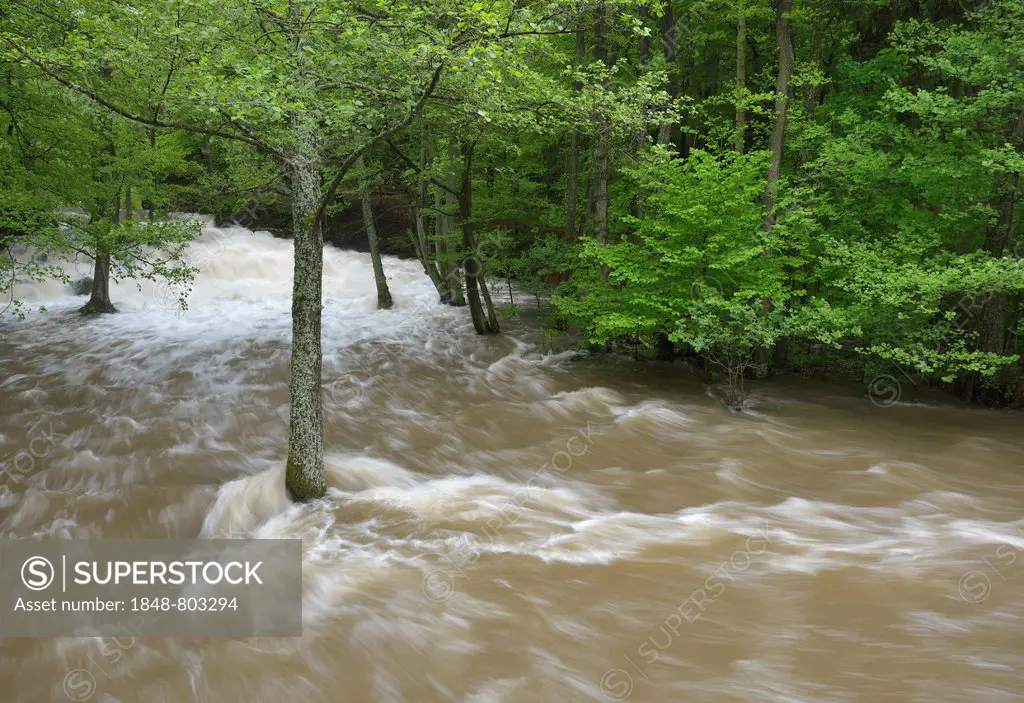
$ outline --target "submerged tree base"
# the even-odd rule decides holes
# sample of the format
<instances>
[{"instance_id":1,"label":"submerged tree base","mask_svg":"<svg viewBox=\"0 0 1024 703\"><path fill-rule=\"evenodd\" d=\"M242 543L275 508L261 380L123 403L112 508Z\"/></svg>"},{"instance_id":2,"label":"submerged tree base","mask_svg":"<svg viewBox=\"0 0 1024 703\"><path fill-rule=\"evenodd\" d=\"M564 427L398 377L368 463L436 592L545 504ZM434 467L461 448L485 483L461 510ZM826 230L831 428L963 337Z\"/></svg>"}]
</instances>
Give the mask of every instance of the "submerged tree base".
<instances>
[{"instance_id":1,"label":"submerged tree base","mask_svg":"<svg viewBox=\"0 0 1024 703\"><path fill-rule=\"evenodd\" d=\"M104 314L117 313L118 309L109 301L99 301L91 300L78 311L84 315Z\"/></svg>"},{"instance_id":2,"label":"submerged tree base","mask_svg":"<svg viewBox=\"0 0 1024 703\"><path fill-rule=\"evenodd\" d=\"M321 498L326 494L326 484L323 478L323 470L318 473L319 480L310 477L300 464L289 454L287 462L285 482L287 492L290 499L294 502L307 502Z\"/></svg>"}]
</instances>

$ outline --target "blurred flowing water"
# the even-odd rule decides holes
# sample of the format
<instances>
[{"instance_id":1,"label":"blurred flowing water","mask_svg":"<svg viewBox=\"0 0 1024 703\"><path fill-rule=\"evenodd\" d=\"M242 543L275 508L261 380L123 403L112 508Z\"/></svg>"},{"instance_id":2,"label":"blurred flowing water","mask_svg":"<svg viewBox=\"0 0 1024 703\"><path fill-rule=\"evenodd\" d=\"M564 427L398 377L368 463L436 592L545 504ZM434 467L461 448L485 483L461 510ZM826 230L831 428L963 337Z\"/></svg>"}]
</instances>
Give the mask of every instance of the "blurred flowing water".
<instances>
[{"instance_id":1,"label":"blurred flowing water","mask_svg":"<svg viewBox=\"0 0 1024 703\"><path fill-rule=\"evenodd\" d=\"M122 313L83 321L74 312L84 301L56 284L23 288L20 294L49 310L1 327L0 452L7 474L0 504L0 537L84 538L290 537L304 540L304 636L299 639L70 639L0 641L0 701L207 702L348 701L359 702L736 701L1024 701L1024 448L1020 415L902 404L887 408L819 386L775 383L754 390L764 410L731 414L682 369L548 353L539 327L513 321L498 339L474 336L465 311L441 306L417 262L385 259L397 309L378 313L368 255L325 249L324 369L328 499L312 506L293 507L284 496L291 275L291 243L244 229L208 227L190 259L202 268L186 313L175 310L174 293L149 284L120 283L111 292Z\"/></svg>"}]
</instances>

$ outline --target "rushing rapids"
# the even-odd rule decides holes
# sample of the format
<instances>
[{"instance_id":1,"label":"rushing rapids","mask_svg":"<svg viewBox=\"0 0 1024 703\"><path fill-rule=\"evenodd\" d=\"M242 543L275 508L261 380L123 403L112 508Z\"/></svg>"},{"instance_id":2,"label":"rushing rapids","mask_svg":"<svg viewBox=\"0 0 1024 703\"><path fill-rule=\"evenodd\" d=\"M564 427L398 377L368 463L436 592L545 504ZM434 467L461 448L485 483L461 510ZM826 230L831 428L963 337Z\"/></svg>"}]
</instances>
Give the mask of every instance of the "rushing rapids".
<instances>
[{"instance_id":1,"label":"rushing rapids","mask_svg":"<svg viewBox=\"0 0 1024 703\"><path fill-rule=\"evenodd\" d=\"M368 255L325 249L323 336L328 499L310 506L291 506L284 492L291 269L290 242L240 229L209 227L190 253L200 273L186 313L176 309L176 294L148 282L111 286L120 314L84 319L74 313L83 301L58 283L26 287L19 294L49 311L3 324L0 435L6 490L0 490L0 537L286 537L303 539L304 635L298 639L100 639L10 640L0 643L0 700L137 702L373 701L377 702L662 701L1018 701L1024 690L1024 490L1024 447L1018 415L903 404L885 408L817 386L765 385L756 390L770 409L734 415L679 368L634 365L547 351L542 333L519 321L500 339L475 336L465 311L441 306L417 262L385 259L396 309L378 313Z\"/></svg>"}]
</instances>

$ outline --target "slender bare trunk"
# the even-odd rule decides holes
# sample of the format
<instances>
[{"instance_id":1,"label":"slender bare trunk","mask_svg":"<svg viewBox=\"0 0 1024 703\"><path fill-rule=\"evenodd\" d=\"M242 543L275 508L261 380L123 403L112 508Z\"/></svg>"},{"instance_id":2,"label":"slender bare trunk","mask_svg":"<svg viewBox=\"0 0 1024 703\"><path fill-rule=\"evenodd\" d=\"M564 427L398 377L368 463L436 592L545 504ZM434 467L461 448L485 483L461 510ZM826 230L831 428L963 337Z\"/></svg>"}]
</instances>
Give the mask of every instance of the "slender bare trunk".
<instances>
[{"instance_id":1,"label":"slender bare trunk","mask_svg":"<svg viewBox=\"0 0 1024 703\"><path fill-rule=\"evenodd\" d=\"M301 152L293 158L292 171L294 270L292 301L292 340L290 378L290 426L285 487L294 501L306 501L325 496L326 486L323 462L322 373L321 324L323 252L322 230L316 214L322 193L320 157L314 136L309 128L299 128L299 133L303 141Z\"/></svg>"},{"instance_id":2,"label":"slender bare trunk","mask_svg":"<svg viewBox=\"0 0 1024 703\"><path fill-rule=\"evenodd\" d=\"M474 145L463 143L462 152L464 164L458 200L459 208L459 217L463 238L463 265L466 287L466 297L469 305L474 328L478 334L495 334L501 332L491 305L485 313L483 299L490 303L490 296L484 288L482 263L476 254L474 226L472 219L472 160Z\"/></svg>"},{"instance_id":3,"label":"slender bare trunk","mask_svg":"<svg viewBox=\"0 0 1024 703\"><path fill-rule=\"evenodd\" d=\"M675 21L672 4L668 2L665 6L661 19L661 40L668 79L667 91L673 100L677 98L679 94L680 82L677 61L677 42ZM673 123L665 122L660 125L655 143L662 145L667 145L671 143L672 139Z\"/></svg>"},{"instance_id":4,"label":"slender bare trunk","mask_svg":"<svg viewBox=\"0 0 1024 703\"><path fill-rule=\"evenodd\" d=\"M775 120L769 142L770 158L769 167L766 177L763 204L763 218L762 225L767 236L771 235L776 220L774 213L778 181L780 177L783 157L788 110L795 59L792 41L792 29L788 13L793 9L793 0L778 0L776 24L777 47L779 56L776 89ZM771 363L772 354L770 349L759 347L755 352L755 360L759 375L767 374ZM762 300L763 310L766 315L772 311L772 300L766 297Z\"/></svg>"},{"instance_id":5,"label":"slender bare trunk","mask_svg":"<svg viewBox=\"0 0 1024 703\"><path fill-rule=\"evenodd\" d=\"M745 5L744 0L738 0L737 36L736 41L736 76L737 102L735 120L736 137L735 146L737 153L742 154L745 150L746 126L744 103L746 99L746 28Z\"/></svg>"},{"instance_id":6,"label":"slender bare trunk","mask_svg":"<svg viewBox=\"0 0 1024 703\"><path fill-rule=\"evenodd\" d=\"M985 250L994 257L1001 257L1013 247L1013 235L1016 228L1016 208L1019 197L1020 174L1015 172L1008 172L997 175L995 191L998 215L997 221L990 227L986 235ZM991 293L987 298L981 311L979 321L981 333L980 345L982 350L996 354L1005 354L1008 326L1007 321L1009 309L1007 293L999 291ZM1018 115L1010 134L1010 142L1019 147L1024 141L1024 111Z\"/></svg>"},{"instance_id":7,"label":"slender bare trunk","mask_svg":"<svg viewBox=\"0 0 1024 703\"><path fill-rule=\"evenodd\" d=\"M459 159L459 151L456 139L452 137L449 142L449 161L448 184L449 191L443 194L444 202L442 208L446 214L442 219L445 235L443 243L444 255L449 267L446 278L451 294L451 305L462 306L467 302L459 275L459 247L455 232L457 224L457 214L459 207L458 199L451 191L458 192L459 185L458 181L457 166Z\"/></svg>"},{"instance_id":8,"label":"slender bare trunk","mask_svg":"<svg viewBox=\"0 0 1024 703\"><path fill-rule=\"evenodd\" d=\"M795 60L793 47L791 22L788 16L793 7L793 0L778 0L776 30L779 59L776 88L775 120L769 142L770 162L766 180L764 199L764 228L769 235L775 224L774 209L783 157L788 108L790 100L791 82Z\"/></svg>"},{"instance_id":9,"label":"slender bare trunk","mask_svg":"<svg viewBox=\"0 0 1024 703\"><path fill-rule=\"evenodd\" d=\"M356 162L357 169L361 172L360 189L360 200L363 223L367 234L377 294L377 303L378 309L390 309L393 305L393 300L388 287L387 280L382 263L379 242L372 205L372 195L368 178L365 173L365 161L361 155Z\"/></svg>"},{"instance_id":10,"label":"slender bare trunk","mask_svg":"<svg viewBox=\"0 0 1024 703\"><path fill-rule=\"evenodd\" d=\"M806 88L804 107L804 112L808 120L811 118L820 99L822 90L822 86L816 84L812 84ZM822 64L822 28L817 20L812 31L812 63L814 67L820 68Z\"/></svg>"},{"instance_id":11,"label":"slender bare trunk","mask_svg":"<svg viewBox=\"0 0 1024 703\"><path fill-rule=\"evenodd\" d=\"M428 223L422 209L427 202L428 192L426 171L429 160L428 147L422 146L420 156L420 171L418 182L416 201L410 208L410 218L415 228L409 231L409 236L425 274L429 277L437 292L441 303L446 304L450 303L450 292L446 280L442 275L435 251L428 238Z\"/></svg>"},{"instance_id":12,"label":"slender bare trunk","mask_svg":"<svg viewBox=\"0 0 1024 703\"><path fill-rule=\"evenodd\" d=\"M577 236L577 216L579 189L579 170L581 133L579 127L574 127L571 138L571 143L567 167L566 192L566 233L569 241L574 241ZM576 48L576 65L579 66L583 64L585 57L585 33L582 27L575 32ZM582 88L582 83L578 80L575 84L575 89L578 93Z\"/></svg>"},{"instance_id":13,"label":"slender bare trunk","mask_svg":"<svg viewBox=\"0 0 1024 703\"><path fill-rule=\"evenodd\" d=\"M638 64L638 74L643 76L644 70L648 63L650 58L650 40L648 36L641 35L638 40L638 52L637 56ZM632 141L632 146L635 152L643 148L648 137L648 132L646 126L641 126L634 133ZM642 24L646 25L649 20L650 12L648 5L644 5L640 7L639 18Z\"/></svg>"},{"instance_id":14,"label":"slender bare trunk","mask_svg":"<svg viewBox=\"0 0 1024 703\"><path fill-rule=\"evenodd\" d=\"M608 191L610 144L610 122L608 116L602 113L595 118L595 144L593 158L594 196L594 216L595 238L603 244L608 240L609 228L609 196ZM606 42L606 6L603 2L595 8L594 60L607 65L608 57ZM602 83L607 87L607 80Z\"/></svg>"}]
</instances>

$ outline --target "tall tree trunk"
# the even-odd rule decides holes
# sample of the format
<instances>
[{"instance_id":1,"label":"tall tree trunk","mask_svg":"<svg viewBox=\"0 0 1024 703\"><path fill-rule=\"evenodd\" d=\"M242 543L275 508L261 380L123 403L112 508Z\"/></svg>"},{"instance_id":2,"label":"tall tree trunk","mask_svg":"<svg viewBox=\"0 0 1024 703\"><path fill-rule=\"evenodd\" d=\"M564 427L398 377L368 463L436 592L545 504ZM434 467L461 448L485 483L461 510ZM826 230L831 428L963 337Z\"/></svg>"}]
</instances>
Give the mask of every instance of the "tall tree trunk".
<instances>
[{"instance_id":1,"label":"tall tree trunk","mask_svg":"<svg viewBox=\"0 0 1024 703\"><path fill-rule=\"evenodd\" d=\"M743 154L745 150L746 126L744 103L746 99L746 28L745 5L744 0L738 0L737 34L736 41L736 78L737 102L735 120L736 137L735 146L737 153Z\"/></svg>"},{"instance_id":2,"label":"tall tree trunk","mask_svg":"<svg viewBox=\"0 0 1024 703\"><path fill-rule=\"evenodd\" d=\"M355 164L361 175L360 186L360 199L363 222L367 234L377 294L377 309L389 309L393 307L393 300L389 290L382 263L378 235L375 225L374 215L372 205L372 195L368 178L365 173L365 161L361 155Z\"/></svg>"},{"instance_id":3,"label":"tall tree trunk","mask_svg":"<svg viewBox=\"0 0 1024 703\"><path fill-rule=\"evenodd\" d=\"M667 2L661 18L661 40L668 79L667 92L674 101L678 96L680 85L679 72L677 64L677 44L675 20L671 1ZM673 123L667 121L660 125L657 136L656 143L660 145L668 145L672 142Z\"/></svg>"},{"instance_id":4,"label":"tall tree trunk","mask_svg":"<svg viewBox=\"0 0 1024 703\"><path fill-rule=\"evenodd\" d=\"M326 486L323 462L322 371L321 326L323 249L322 232L316 215L322 190L319 152L311 129L299 129L303 142L301 153L292 160L292 182L294 255L294 274L292 300L292 336L290 390L290 426L285 487L294 501L307 501L325 496Z\"/></svg>"},{"instance_id":5,"label":"tall tree trunk","mask_svg":"<svg viewBox=\"0 0 1024 703\"><path fill-rule=\"evenodd\" d=\"M127 185L125 188L125 219L133 219L134 215L134 210L133 195L131 186Z\"/></svg>"},{"instance_id":6,"label":"tall tree trunk","mask_svg":"<svg viewBox=\"0 0 1024 703\"><path fill-rule=\"evenodd\" d=\"M788 15L793 10L793 0L778 0L776 24L777 46L779 58L776 88L775 121L769 142L770 164L766 179L764 199L764 228L769 235L775 224L774 209L783 156L786 124L791 90L791 80L794 68L795 59L793 47L791 22Z\"/></svg>"},{"instance_id":7,"label":"tall tree trunk","mask_svg":"<svg viewBox=\"0 0 1024 703\"><path fill-rule=\"evenodd\" d=\"M602 113L595 118L595 143L593 159L594 195L594 216L595 236L599 243L607 243L609 231L609 199L608 190L610 143L610 121L608 116ZM607 66L608 55L606 43L606 5L602 1L595 10L594 53L594 60ZM603 80L602 85L607 88L607 80Z\"/></svg>"},{"instance_id":8,"label":"tall tree trunk","mask_svg":"<svg viewBox=\"0 0 1024 703\"><path fill-rule=\"evenodd\" d=\"M472 220L472 160L474 144L463 144L462 149L464 165L458 200L459 208L459 217L463 238L463 268L465 276L466 294L475 331L479 334L495 334L500 332L492 309L485 312L481 295L481 290L484 285L482 264L477 255L474 228ZM484 291L488 303L491 297Z\"/></svg>"},{"instance_id":9,"label":"tall tree trunk","mask_svg":"<svg viewBox=\"0 0 1024 703\"><path fill-rule=\"evenodd\" d=\"M566 233L569 241L574 241L578 235L577 228L577 216L579 189L579 170L581 133L579 127L574 127L571 138L571 143L567 166L566 189ZM581 66L585 59L585 32L582 27L582 20L581 25L575 34L576 48L576 67ZM582 88L582 82L576 81L574 88L578 93Z\"/></svg>"},{"instance_id":10,"label":"tall tree trunk","mask_svg":"<svg viewBox=\"0 0 1024 703\"><path fill-rule=\"evenodd\" d=\"M777 49L779 54L776 88L775 121L769 143L770 157L769 168L766 177L763 205L763 218L762 225L766 235L770 237L776 221L774 212L778 181L780 177L784 148L787 117L795 59L792 41L792 29L788 13L793 9L793 0L778 0L776 23ZM763 347L756 350L755 357L759 375L767 374L771 363L772 355L771 350ZM762 302L763 310L766 315L772 311L772 301L766 297Z\"/></svg>"}]
</instances>

